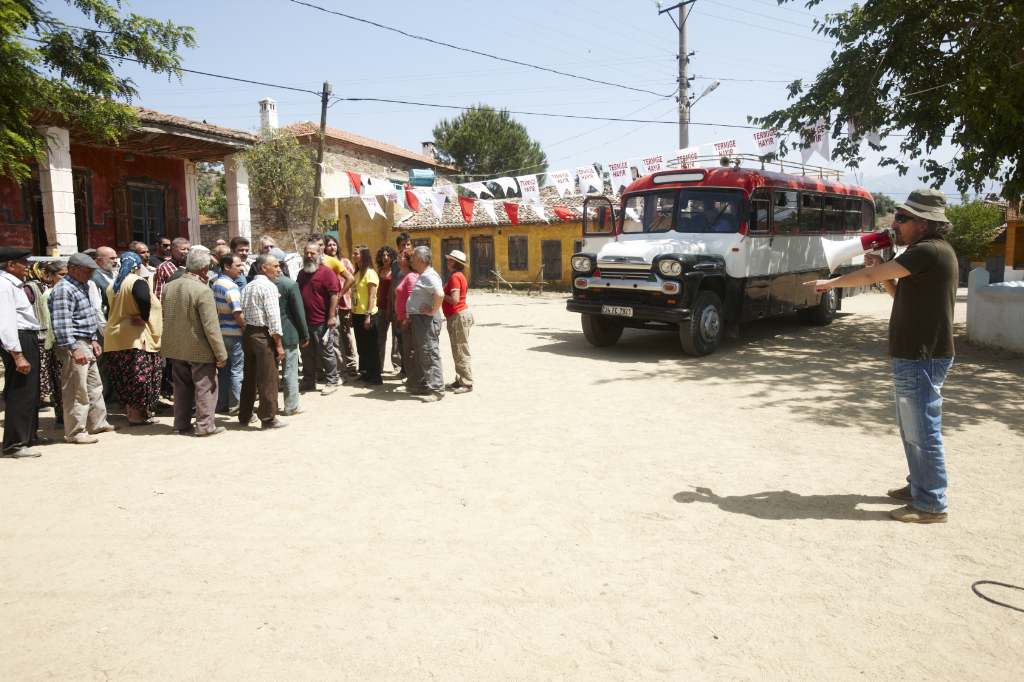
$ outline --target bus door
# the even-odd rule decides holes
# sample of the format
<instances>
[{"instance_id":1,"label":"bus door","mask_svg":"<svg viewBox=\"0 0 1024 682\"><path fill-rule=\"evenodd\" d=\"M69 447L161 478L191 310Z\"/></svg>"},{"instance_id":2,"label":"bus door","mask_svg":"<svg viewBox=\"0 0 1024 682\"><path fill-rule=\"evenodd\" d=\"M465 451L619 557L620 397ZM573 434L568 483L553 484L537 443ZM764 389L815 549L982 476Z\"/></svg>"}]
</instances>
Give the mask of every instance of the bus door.
<instances>
[{"instance_id":1,"label":"bus door","mask_svg":"<svg viewBox=\"0 0 1024 682\"><path fill-rule=\"evenodd\" d=\"M771 290L771 282L767 274L770 268L771 258L771 192L762 188L754 191L751 197L745 250L746 254L746 279L742 315L742 320L751 320L766 317L769 313L769 302Z\"/></svg>"},{"instance_id":2,"label":"bus door","mask_svg":"<svg viewBox=\"0 0 1024 682\"><path fill-rule=\"evenodd\" d=\"M582 227L583 237L583 252L597 254L602 246L612 238L615 232L615 215L614 208L610 200L604 196L589 196L584 199Z\"/></svg>"},{"instance_id":3,"label":"bus door","mask_svg":"<svg viewBox=\"0 0 1024 682\"><path fill-rule=\"evenodd\" d=\"M772 236L770 240L770 251L768 267L768 276L771 282L771 293L769 305L769 315L781 314L792 307L792 290L794 277L791 273L792 266L790 254L793 249L798 247L799 237L799 207L800 193L795 190L774 190L772 196L773 209L772 216Z\"/></svg>"}]
</instances>

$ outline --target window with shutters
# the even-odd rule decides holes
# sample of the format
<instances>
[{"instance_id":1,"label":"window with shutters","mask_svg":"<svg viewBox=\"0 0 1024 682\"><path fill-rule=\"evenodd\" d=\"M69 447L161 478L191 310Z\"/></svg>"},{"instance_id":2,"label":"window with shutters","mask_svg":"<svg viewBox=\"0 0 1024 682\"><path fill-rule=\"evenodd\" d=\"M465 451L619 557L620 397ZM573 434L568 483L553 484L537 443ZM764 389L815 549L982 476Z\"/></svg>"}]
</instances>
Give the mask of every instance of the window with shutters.
<instances>
[{"instance_id":1,"label":"window with shutters","mask_svg":"<svg viewBox=\"0 0 1024 682\"><path fill-rule=\"evenodd\" d=\"M148 244L152 244L167 234L166 228L165 195L162 188L129 185L128 189L130 216L132 231L132 239Z\"/></svg>"},{"instance_id":2,"label":"window with shutters","mask_svg":"<svg viewBox=\"0 0 1024 682\"><path fill-rule=\"evenodd\" d=\"M524 235L517 235L508 237L508 255L509 269L513 271L523 271L528 270L528 237Z\"/></svg>"}]
</instances>

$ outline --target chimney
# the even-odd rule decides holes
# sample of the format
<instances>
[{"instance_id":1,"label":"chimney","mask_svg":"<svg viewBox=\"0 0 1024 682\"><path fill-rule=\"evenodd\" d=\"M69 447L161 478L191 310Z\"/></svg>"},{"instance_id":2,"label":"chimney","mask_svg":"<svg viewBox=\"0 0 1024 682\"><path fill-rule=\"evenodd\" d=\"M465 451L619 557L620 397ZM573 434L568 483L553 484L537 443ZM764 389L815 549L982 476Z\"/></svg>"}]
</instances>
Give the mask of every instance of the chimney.
<instances>
[{"instance_id":1,"label":"chimney","mask_svg":"<svg viewBox=\"0 0 1024 682\"><path fill-rule=\"evenodd\" d=\"M436 159L435 148L434 142L432 141L425 141L421 143L423 155L432 159Z\"/></svg>"},{"instance_id":2,"label":"chimney","mask_svg":"<svg viewBox=\"0 0 1024 682\"><path fill-rule=\"evenodd\" d=\"M265 129L269 128L274 129L278 128L278 117L276 101L270 98L266 98L259 101L260 119L260 128Z\"/></svg>"}]
</instances>

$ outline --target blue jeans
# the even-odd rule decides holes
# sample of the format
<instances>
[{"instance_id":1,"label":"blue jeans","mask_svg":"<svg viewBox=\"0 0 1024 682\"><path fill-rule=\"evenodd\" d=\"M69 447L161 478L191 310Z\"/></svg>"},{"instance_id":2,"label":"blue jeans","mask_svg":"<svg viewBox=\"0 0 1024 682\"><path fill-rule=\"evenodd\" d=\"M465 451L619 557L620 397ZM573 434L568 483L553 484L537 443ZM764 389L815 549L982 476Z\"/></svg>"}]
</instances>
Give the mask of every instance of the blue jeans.
<instances>
[{"instance_id":1,"label":"blue jeans","mask_svg":"<svg viewBox=\"0 0 1024 682\"><path fill-rule=\"evenodd\" d=\"M953 363L953 358L936 358L928 360L915 360L892 358L897 420L907 459L913 507L921 511L937 513L947 511L947 478L941 429L942 402L941 389L948 371Z\"/></svg>"},{"instance_id":2,"label":"blue jeans","mask_svg":"<svg viewBox=\"0 0 1024 682\"><path fill-rule=\"evenodd\" d=\"M244 359L241 336L222 336L228 357L224 367L218 369L218 397L216 411L225 413L228 409L238 405L242 380Z\"/></svg>"}]
</instances>

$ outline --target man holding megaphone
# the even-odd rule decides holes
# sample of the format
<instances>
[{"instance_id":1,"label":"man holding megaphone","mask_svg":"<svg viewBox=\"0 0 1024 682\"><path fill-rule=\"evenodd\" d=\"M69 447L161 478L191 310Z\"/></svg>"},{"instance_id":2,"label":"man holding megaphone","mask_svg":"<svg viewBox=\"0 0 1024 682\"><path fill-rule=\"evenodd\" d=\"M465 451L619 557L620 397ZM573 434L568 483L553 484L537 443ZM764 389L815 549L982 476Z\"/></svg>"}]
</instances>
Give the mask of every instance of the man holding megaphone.
<instances>
[{"instance_id":1,"label":"man holding megaphone","mask_svg":"<svg viewBox=\"0 0 1024 682\"><path fill-rule=\"evenodd\" d=\"M956 253L941 236L948 228L944 195L936 190L920 189L911 193L905 203L897 205L893 226L896 244L907 246L906 250L891 261L882 263L879 256L865 254L865 268L836 278L804 282L821 293L833 288L865 286L880 282L894 299L889 328L889 351L892 361L898 424L909 467L908 485L888 492L889 496L910 503L890 513L898 521L914 523L943 523L947 521L947 478L941 429L942 385L954 358L953 314L958 278Z\"/></svg>"}]
</instances>

